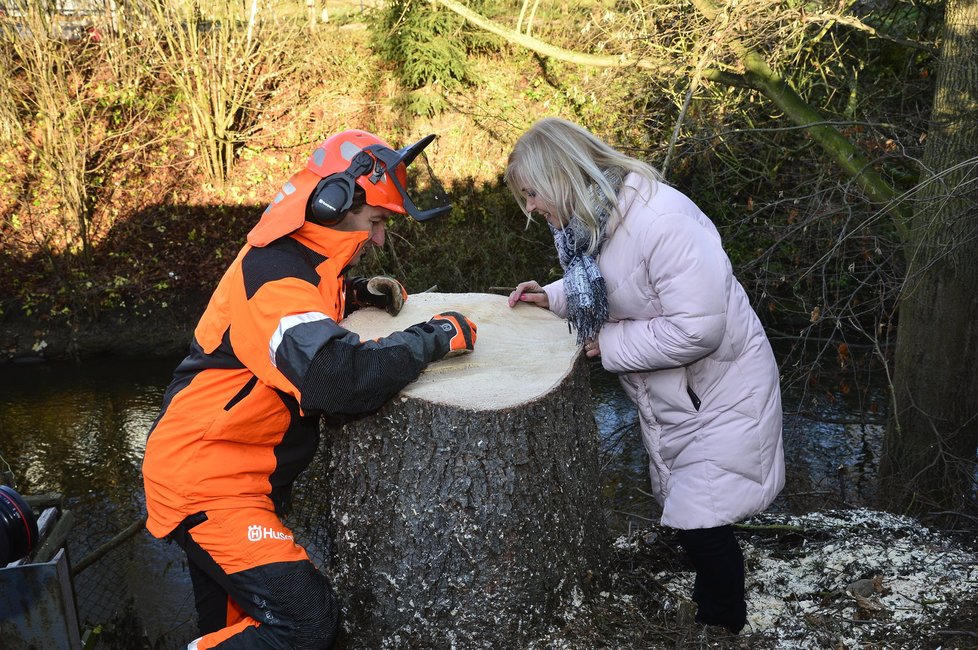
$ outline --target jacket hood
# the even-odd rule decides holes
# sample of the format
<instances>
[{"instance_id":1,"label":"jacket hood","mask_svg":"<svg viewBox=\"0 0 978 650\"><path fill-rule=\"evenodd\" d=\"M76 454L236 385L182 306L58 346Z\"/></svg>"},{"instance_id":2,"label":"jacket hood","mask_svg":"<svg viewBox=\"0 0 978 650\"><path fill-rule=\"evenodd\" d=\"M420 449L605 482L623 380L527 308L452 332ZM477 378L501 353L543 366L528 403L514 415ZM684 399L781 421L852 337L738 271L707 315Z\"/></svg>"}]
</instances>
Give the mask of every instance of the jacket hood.
<instances>
[{"instance_id":1,"label":"jacket hood","mask_svg":"<svg viewBox=\"0 0 978 650\"><path fill-rule=\"evenodd\" d=\"M308 199L321 177L307 168L296 173L289 179L267 207L258 223L248 234L247 241L252 247L263 247L275 240L301 228L305 222L305 212Z\"/></svg>"},{"instance_id":2,"label":"jacket hood","mask_svg":"<svg viewBox=\"0 0 978 650\"><path fill-rule=\"evenodd\" d=\"M343 231L305 221L306 202L321 177L305 168L292 176L265 211L258 223L248 234L246 243L257 248L264 247L278 239L290 235L303 244L329 258L339 271L347 266L369 239L370 233L366 231Z\"/></svg>"}]
</instances>

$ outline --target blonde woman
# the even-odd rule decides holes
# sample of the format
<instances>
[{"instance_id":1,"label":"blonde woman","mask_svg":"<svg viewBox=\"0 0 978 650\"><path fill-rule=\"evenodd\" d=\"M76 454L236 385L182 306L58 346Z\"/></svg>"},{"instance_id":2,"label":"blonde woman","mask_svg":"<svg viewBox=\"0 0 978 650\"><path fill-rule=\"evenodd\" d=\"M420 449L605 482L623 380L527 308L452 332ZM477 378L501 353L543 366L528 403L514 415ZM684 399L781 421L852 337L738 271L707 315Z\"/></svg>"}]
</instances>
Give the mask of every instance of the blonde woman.
<instances>
[{"instance_id":1,"label":"blonde woman","mask_svg":"<svg viewBox=\"0 0 978 650\"><path fill-rule=\"evenodd\" d=\"M743 556L731 525L768 507L784 485L782 418L778 370L769 342L742 286L737 282L715 226L689 198L663 182L654 168L616 150L578 125L554 117L538 121L515 143L504 178L524 213L544 218L551 230L565 277L542 288L536 281L521 282L509 297L510 308L522 303L549 309L573 324L588 357L600 357L604 369L617 374L626 393L637 406L654 495L662 509L661 524L678 529L678 538L697 572L692 597L698 606L697 622L739 632L746 623Z\"/></svg>"}]
</instances>

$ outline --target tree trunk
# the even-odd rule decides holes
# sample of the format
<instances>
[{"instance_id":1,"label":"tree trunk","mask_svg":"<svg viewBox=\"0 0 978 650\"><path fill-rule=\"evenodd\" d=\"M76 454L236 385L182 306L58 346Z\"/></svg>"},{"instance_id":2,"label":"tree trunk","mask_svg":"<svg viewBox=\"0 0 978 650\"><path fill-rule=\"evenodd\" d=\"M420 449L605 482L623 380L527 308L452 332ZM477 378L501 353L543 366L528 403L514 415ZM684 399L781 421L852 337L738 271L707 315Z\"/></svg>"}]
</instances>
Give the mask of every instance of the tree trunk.
<instances>
[{"instance_id":1,"label":"tree trunk","mask_svg":"<svg viewBox=\"0 0 978 650\"><path fill-rule=\"evenodd\" d=\"M917 195L918 203L911 224L911 237L906 256L909 264L906 283L900 305L891 417L886 434L881 471L883 494L892 508L943 509L959 506L963 499L973 499L975 458L978 437L978 219L978 61L973 54L978 46L978 4L973 0L952 0L947 7L941 59L937 77L934 104L924 157L925 175Z\"/></svg>"},{"instance_id":2,"label":"tree trunk","mask_svg":"<svg viewBox=\"0 0 978 650\"><path fill-rule=\"evenodd\" d=\"M397 319L375 309L358 311L343 324L366 339L384 335L453 308L478 324L476 352L432 364L414 384L374 415L326 432L326 497L331 509L327 524L334 541L332 576L344 610L345 647L491 648L516 647L549 624L586 588L590 576L600 570L607 530L599 502L597 442L586 363L564 321L546 311L523 304L511 310L503 297L480 294L419 294L411 297Z\"/></svg>"}]
</instances>

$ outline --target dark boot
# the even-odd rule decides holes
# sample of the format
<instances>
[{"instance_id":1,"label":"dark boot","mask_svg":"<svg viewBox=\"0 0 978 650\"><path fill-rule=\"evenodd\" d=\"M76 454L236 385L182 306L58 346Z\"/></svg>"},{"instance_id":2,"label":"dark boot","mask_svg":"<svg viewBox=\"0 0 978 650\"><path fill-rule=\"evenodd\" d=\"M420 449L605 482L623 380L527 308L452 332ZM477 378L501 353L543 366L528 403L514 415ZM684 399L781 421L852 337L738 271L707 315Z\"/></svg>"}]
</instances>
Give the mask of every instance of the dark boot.
<instances>
[{"instance_id":1,"label":"dark boot","mask_svg":"<svg viewBox=\"0 0 978 650\"><path fill-rule=\"evenodd\" d=\"M678 531L678 538L696 571L692 598L698 605L696 622L706 625L721 626L736 634L746 625L745 577L744 560L740 546L733 534L733 526L727 525L715 528L684 530Z\"/></svg>"}]
</instances>

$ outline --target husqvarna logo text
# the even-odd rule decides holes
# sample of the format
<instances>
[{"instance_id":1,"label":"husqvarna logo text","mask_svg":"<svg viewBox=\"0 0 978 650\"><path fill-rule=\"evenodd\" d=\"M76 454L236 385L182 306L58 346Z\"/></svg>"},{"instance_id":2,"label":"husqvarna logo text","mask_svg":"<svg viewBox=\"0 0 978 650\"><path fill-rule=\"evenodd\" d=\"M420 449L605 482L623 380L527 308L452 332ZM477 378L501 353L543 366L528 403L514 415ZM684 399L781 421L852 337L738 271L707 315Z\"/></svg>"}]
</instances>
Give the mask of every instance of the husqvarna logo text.
<instances>
[{"instance_id":1,"label":"husqvarna logo text","mask_svg":"<svg viewBox=\"0 0 978 650\"><path fill-rule=\"evenodd\" d=\"M270 539L288 541L292 541L294 537L283 532L275 530L271 528L264 528L259 525L250 525L248 528L248 540L252 542L262 541L264 539Z\"/></svg>"}]
</instances>

